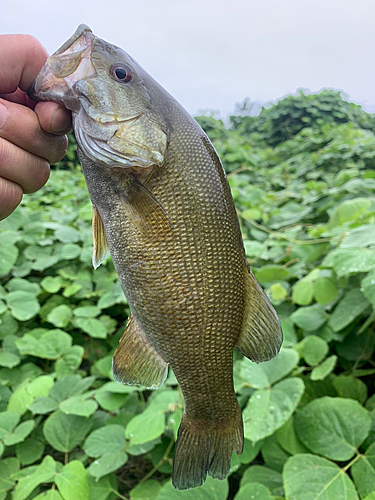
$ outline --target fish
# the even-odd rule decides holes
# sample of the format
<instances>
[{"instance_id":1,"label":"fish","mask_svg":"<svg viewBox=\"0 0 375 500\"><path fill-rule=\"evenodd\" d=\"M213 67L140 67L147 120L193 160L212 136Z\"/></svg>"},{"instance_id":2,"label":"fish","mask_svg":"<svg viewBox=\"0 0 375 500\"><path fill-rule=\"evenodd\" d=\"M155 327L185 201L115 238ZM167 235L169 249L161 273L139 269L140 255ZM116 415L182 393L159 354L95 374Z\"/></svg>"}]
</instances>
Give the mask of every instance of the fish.
<instances>
[{"instance_id":1,"label":"fish","mask_svg":"<svg viewBox=\"0 0 375 500\"><path fill-rule=\"evenodd\" d=\"M172 479L173 488L183 490L198 487L204 483L207 475L222 480L228 475L232 453L242 454L244 439L242 415L233 387L233 348L256 363L269 360L277 354L282 342L282 332L276 312L250 269L246 258L237 215L226 176L219 157L208 137L190 114L124 50L95 36L88 26L80 25L74 34L48 59L28 91L28 95L36 101L56 101L71 110L78 153L93 208L93 265L96 269L110 254L131 311L126 328L113 357L113 376L117 382L156 389L164 383L170 366L180 385L184 398L184 410L175 446Z\"/></svg>"}]
</instances>

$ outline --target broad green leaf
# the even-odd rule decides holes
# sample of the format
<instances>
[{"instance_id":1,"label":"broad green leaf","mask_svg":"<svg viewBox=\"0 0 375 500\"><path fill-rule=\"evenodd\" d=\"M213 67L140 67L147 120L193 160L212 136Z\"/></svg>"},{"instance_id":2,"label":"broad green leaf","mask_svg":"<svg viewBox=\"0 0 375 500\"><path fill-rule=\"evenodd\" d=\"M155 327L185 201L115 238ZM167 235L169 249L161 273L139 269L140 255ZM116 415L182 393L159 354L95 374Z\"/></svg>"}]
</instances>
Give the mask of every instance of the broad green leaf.
<instances>
[{"instance_id":1,"label":"broad green leaf","mask_svg":"<svg viewBox=\"0 0 375 500\"><path fill-rule=\"evenodd\" d=\"M14 318L20 321L26 321L34 317L38 312L40 308L39 303L34 294L20 290L16 290L7 294L6 299L7 304L10 309L12 314Z\"/></svg>"},{"instance_id":2,"label":"broad green leaf","mask_svg":"<svg viewBox=\"0 0 375 500\"><path fill-rule=\"evenodd\" d=\"M259 364L254 363L247 358L243 358L239 364L240 368L239 373L242 381L242 385L247 385L254 388L265 388L280 380L290 373L298 363L299 357L295 350L288 348L282 348L277 356L269 361Z\"/></svg>"},{"instance_id":3,"label":"broad green leaf","mask_svg":"<svg viewBox=\"0 0 375 500\"><path fill-rule=\"evenodd\" d=\"M58 275L57 277L47 276L40 283L43 289L49 293L54 294L58 292L62 286L63 285L63 281Z\"/></svg>"},{"instance_id":4,"label":"broad green leaf","mask_svg":"<svg viewBox=\"0 0 375 500\"><path fill-rule=\"evenodd\" d=\"M59 404L59 409L66 414L70 414L75 415L87 417L93 414L98 408L98 404L94 400L90 399L86 399L81 396L73 396Z\"/></svg>"},{"instance_id":5,"label":"broad green leaf","mask_svg":"<svg viewBox=\"0 0 375 500\"><path fill-rule=\"evenodd\" d=\"M89 487L89 500L106 500L113 491L117 489L117 482L114 475L108 475L104 477L99 480L96 479L90 474L87 475Z\"/></svg>"},{"instance_id":6,"label":"broad green leaf","mask_svg":"<svg viewBox=\"0 0 375 500\"><path fill-rule=\"evenodd\" d=\"M322 277L317 279L314 283L314 287L313 292L315 300L321 305L324 306L328 304L334 300L337 296L338 290L336 286L330 278L326 277Z\"/></svg>"},{"instance_id":7,"label":"broad green leaf","mask_svg":"<svg viewBox=\"0 0 375 500\"><path fill-rule=\"evenodd\" d=\"M83 378L79 375L72 375L61 378L54 385L50 391L49 396L60 402L72 396L83 394L93 383L96 377L89 377Z\"/></svg>"},{"instance_id":8,"label":"broad green leaf","mask_svg":"<svg viewBox=\"0 0 375 500\"><path fill-rule=\"evenodd\" d=\"M37 461L42 457L44 451L45 445L40 441L31 436L24 441L20 443L16 446L16 455L18 459L22 465L28 465L32 464Z\"/></svg>"},{"instance_id":9,"label":"broad green leaf","mask_svg":"<svg viewBox=\"0 0 375 500\"><path fill-rule=\"evenodd\" d=\"M149 408L147 410L133 418L126 427L125 432L126 438L130 440L131 445L141 444L159 437L164 432L165 424L165 414L161 411L156 411Z\"/></svg>"},{"instance_id":10,"label":"broad green leaf","mask_svg":"<svg viewBox=\"0 0 375 500\"><path fill-rule=\"evenodd\" d=\"M233 500L272 500L275 498L271 494L270 490L260 483L252 482L254 483L247 483L241 487L235 496Z\"/></svg>"},{"instance_id":11,"label":"broad green leaf","mask_svg":"<svg viewBox=\"0 0 375 500\"><path fill-rule=\"evenodd\" d=\"M92 318L97 316L100 314L101 310L99 307L95 306L81 306L83 307L78 307L73 310L73 312L74 316L86 318Z\"/></svg>"},{"instance_id":12,"label":"broad green leaf","mask_svg":"<svg viewBox=\"0 0 375 500\"><path fill-rule=\"evenodd\" d=\"M335 464L321 457L309 454L300 454L289 458L285 465L283 475L286 497L295 500L336 500L340 499L351 500L358 500L358 496L351 480L346 473Z\"/></svg>"},{"instance_id":13,"label":"broad green leaf","mask_svg":"<svg viewBox=\"0 0 375 500\"><path fill-rule=\"evenodd\" d=\"M39 485L43 483L53 482L56 471L56 463L54 459L50 456L46 456L43 460L41 464L37 466L35 470L30 474L20 479L14 491L13 500L22 500L26 499L35 488Z\"/></svg>"},{"instance_id":14,"label":"broad green leaf","mask_svg":"<svg viewBox=\"0 0 375 500\"><path fill-rule=\"evenodd\" d=\"M375 273L374 271L370 273L362 280L361 285L361 292L362 290L364 296L370 301L373 306L374 309L375 307Z\"/></svg>"},{"instance_id":15,"label":"broad green leaf","mask_svg":"<svg viewBox=\"0 0 375 500\"><path fill-rule=\"evenodd\" d=\"M6 492L12 489L16 481L13 478L14 474L18 471L19 467L19 463L17 459L13 457L0 460L0 499L3 500L6 496Z\"/></svg>"},{"instance_id":16,"label":"broad green leaf","mask_svg":"<svg viewBox=\"0 0 375 500\"><path fill-rule=\"evenodd\" d=\"M338 359L336 355L333 355L329 357L318 366L314 367L314 368L311 373L311 380L314 381L322 380L325 378L332 372L336 365Z\"/></svg>"},{"instance_id":17,"label":"broad green leaf","mask_svg":"<svg viewBox=\"0 0 375 500\"><path fill-rule=\"evenodd\" d=\"M20 357L15 354L11 352L0 352L0 366L11 368L12 368L20 364Z\"/></svg>"},{"instance_id":18,"label":"broad green leaf","mask_svg":"<svg viewBox=\"0 0 375 500\"><path fill-rule=\"evenodd\" d=\"M292 298L293 302L299 305L306 306L310 304L313 298L314 286L312 282L305 280L301 280L294 285L293 289Z\"/></svg>"},{"instance_id":19,"label":"broad green leaf","mask_svg":"<svg viewBox=\"0 0 375 500\"><path fill-rule=\"evenodd\" d=\"M353 377L347 376L338 376L333 381L333 385L337 392L340 397L345 398L350 398L358 401L362 404L366 401L368 393L367 385L359 379Z\"/></svg>"},{"instance_id":20,"label":"broad green leaf","mask_svg":"<svg viewBox=\"0 0 375 500\"><path fill-rule=\"evenodd\" d=\"M335 308L329 320L329 326L336 332L340 331L352 322L359 316L365 312L370 306L370 304L358 288L354 288L346 293Z\"/></svg>"},{"instance_id":21,"label":"broad green leaf","mask_svg":"<svg viewBox=\"0 0 375 500\"><path fill-rule=\"evenodd\" d=\"M290 317L294 324L295 324L304 330L310 332L320 329L327 320L328 316L322 307L318 305L312 305L314 306L301 307L294 312Z\"/></svg>"},{"instance_id":22,"label":"broad green leaf","mask_svg":"<svg viewBox=\"0 0 375 500\"><path fill-rule=\"evenodd\" d=\"M13 431L4 438L4 444L7 446L11 446L21 442L25 440L27 436L31 433L35 425L35 420L27 420L18 425Z\"/></svg>"},{"instance_id":23,"label":"broad green leaf","mask_svg":"<svg viewBox=\"0 0 375 500\"><path fill-rule=\"evenodd\" d=\"M366 438L370 430L371 424L371 419L368 411L363 408L358 402L350 399L339 398L323 397L310 402L296 414L295 423L296 432L299 438L305 446L315 453L322 455L333 460L343 461L351 459L360 445Z\"/></svg>"},{"instance_id":24,"label":"broad green leaf","mask_svg":"<svg viewBox=\"0 0 375 500\"><path fill-rule=\"evenodd\" d=\"M278 429L276 433L277 439L282 448L289 454L294 455L300 453L304 453L308 452L308 451L298 438L295 431L294 424L294 417L292 416L283 426Z\"/></svg>"},{"instance_id":25,"label":"broad green leaf","mask_svg":"<svg viewBox=\"0 0 375 500\"><path fill-rule=\"evenodd\" d=\"M227 498L229 489L228 480L220 481L207 476L205 484L192 490L188 490L178 491L173 488L171 481L168 481L162 488L156 500L226 500Z\"/></svg>"},{"instance_id":26,"label":"broad green leaf","mask_svg":"<svg viewBox=\"0 0 375 500\"><path fill-rule=\"evenodd\" d=\"M304 391L304 385L301 379L297 378L289 378L278 383L270 389L265 389L257 390L251 397L243 413L245 437L255 442L270 435L287 421L296 408L301 398Z\"/></svg>"},{"instance_id":27,"label":"broad green leaf","mask_svg":"<svg viewBox=\"0 0 375 500\"><path fill-rule=\"evenodd\" d=\"M53 489L47 491L45 491L42 493L33 498L33 500L63 500L62 496L60 494L57 490Z\"/></svg>"},{"instance_id":28,"label":"broad green leaf","mask_svg":"<svg viewBox=\"0 0 375 500\"><path fill-rule=\"evenodd\" d=\"M368 495L375 491L375 442L366 451L365 455L361 455L358 461L353 464L350 470L355 484L358 490L361 499L365 498Z\"/></svg>"},{"instance_id":29,"label":"broad green leaf","mask_svg":"<svg viewBox=\"0 0 375 500\"><path fill-rule=\"evenodd\" d=\"M49 359L56 359L66 352L70 347L72 343L72 339L70 335L59 329L53 329L55 330L50 330L43 334L38 338L30 334L26 334L16 342L17 347L22 355L32 355L40 358Z\"/></svg>"},{"instance_id":30,"label":"broad green leaf","mask_svg":"<svg viewBox=\"0 0 375 500\"><path fill-rule=\"evenodd\" d=\"M94 338L107 338L107 331L104 325L98 320L94 318L90 318L78 317L74 323L87 334Z\"/></svg>"},{"instance_id":31,"label":"broad green leaf","mask_svg":"<svg viewBox=\"0 0 375 500\"><path fill-rule=\"evenodd\" d=\"M266 465L272 469L277 471L282 472L283 466L290 455L283 450L279 444L275 434L273 434L265 439L263 444L261 448L261 453L264 461Z\"/></svg>"},{"instance_id":32,"label":"broad green leaf","mask_svg":"<svg viewBox=\"0 0 375 500\"><path fill-rule=\"evenodd\" d=\"M328 352L329 348L327 342L321 338L314 335L309 335L300 342L294 346L294 348L306 362L310 366L315 366L319 364L324 358Z\"/></svg>"},{"instance_id":33,"label":"broad green leaf","mask_svg":"<svg viewBox=\"0 0 375 500\"><path fill-rule=\"evenodd\" d=\"M330 229L342 225L347 222L356 220L367 211L371 204L370 200L366 198L354 198L356 199L347 200L335 207L331 216L329 222L327 226Z\"/></svg>"},{"instance_id":34,"label":"broad green leaf","mask_svg":"<svg viewBox=\"0 0 375 500\"><path fill-rule=\"evenodd\" d=\"M28 280L20 278L13 278L8 282L7 287L8 291L11 292L18 290L24 291L33 295L36 297L37 296L41 293L41 289L39 285L38 284L33 282L29 282Z\"/></svg>"},{"instance_id":35,"label":"broad green leaf","mask_svg":"<svg viewBox=\"0 0 375 500\"><path fill-rule=\"evenodd\" d=\"M5 411L0 413L0 439L2 439L12 431L17 425L19 423L20 417L19 413L14 411Z\"/></svg>"},{"instance_id":36,"label":"broad green leaf","mask_svg":"<svg viewBox=\"0 0 375 500\"><path fill-rule=\"evenodd\" d=\"M121 407L125 402L126 398L126 394L113 393L108 391L99 391L95 397L96 400L103 409L109 411L113 411Z\"/></svg>"},{"instance_id":37,"label":"broad green leaf","mask_svg":"<svg viewBox=\"0 0 375 500\"><path fill-rule=\"evenodd\" d=\"M43 397L40 397L36 398L29 408L32 413L37 414L46 414L51 412L57 409L58 405L58 402L54 399L48 396L46 397L41 396Z\"/></svg>"},{"instance_id":38,"label":"broad green leaf","mask_svg":"<svg viewBox=\"0 0 375 500\"><path fill-rule=\"evenodd\" d=\"M51 323L55 326L61 328L66 327L69 323L72 317L72 311L70 307L63 304L53 308L47 317L47 321Z\"/></svg>"},{"instance_id":39,"label":"broad green leaf","mask_svg":"<svg viewBox=\"0 0 375 500\"><path fill-rule=\"evenodd\" d=\"M352 229L346 233L346 235L340 245L340 248L361 248L372 245L375 245L375 224L369 225L366 224L356 228Z\"/></svg>"},{"instance_id":40,"label":"broad green leaf","mask_svg":"<svg viewBox=\"0 0 375 500\"><path fill-rule=\"evenodd\" d=\"M74 498L74 500L89 500L89 486L86 471L83 464L79 460L74 460L65 465L60 472L56 474L55 481L59 491L64 500L70 500Z\"/></svg>"},{"instance_id":41,"label":"broad green leaf","mask_svg":"<svg viewBox=\"0 0 375 500\"><path fill-rule=\"evenodd\" d=\"M96 458L107 453L109 449L112 453L120 451L124 451L126 442L125 439L124 427L117 425L107 425L95 430L89 435L84 444L83 449L88 456Z\"/></svg>"},{"instance_id":42,"label":"broad green leaf","mask_svg":"<svg viewBox=\"0 0 375 500\"><path fill-rule=\"evenodd\" d=\"M57 411L48 417L43 426L43 432L46 439L51 446L57 450L66 453L70 451L83 441L90 430L92 425L92 419L73 415L67 415L60 411Z\"/></svg>"},{"instance_id":43,"label":"broad green leaf","mask_svg":"<svg viewBox=\"0 0 375 500\"><path fill-rule=\"evenodd\" d=\"M55 372L58 379L72 374L78 369L81 364L84 353L84 347L77 345L73 345L67 349L62 357L56 361L55 366Z\"/></svg>"},{"instance_id":44,"label":"broad green leaf","mask_svg":"<svg viewBox=\"0 0 375 500\"><path fill-rule=\"evenodd\" d=\"M119 451L113 453L111 451L92 462L89 467L88 471L91 475L97 479L99 479L115 471L121 467L127 462L128 458L127 453Z\"/></svg>"},{"instance_id":45,"label":"broad green leaf","mask_svg":"<svg viewBox=\"0 0 375 500\"><path fill-rule=\"evenodd\" d=\"M5 275L11 270L15 263L17 259L19 253L18 249L15 245L10 242L3 241L1 244L0 272L0 275Z\"/></svg>"},{"instance_id":46,"label":"broad green leaf","mask_svg":"<svg viewBox=\"0 0 375 500\"><path fill-rule=\"evenodd\" d=\"M350 249L338 249L333 252L333 267L339 277L347 276L353 273L360 273L370 271L375 268L375 250L362 248L354 251Z\"/></svg>"},{"instance_id":47,"label":"broad green leaf","mask_svg":"<svg viewBox=\"0 0 375 500\"><path fill-rule=\"evenodd\" d=\"M234 451L231 458L231 466L230 470L231 472L235 471L239 468L241 464L247 464L251 462L255 459L258 454L263 443L263 440L256 443L251 442L247 439L244 439L244 447L243 452L240 456Z\"/></svg>"},{"instance_id":48,"label":"broad green leaf","mask_svg":"<svg viewBox=\"0 0 375 500\"><path fill-rule=\"evenodd\" d=\"M163 486L161 483L153 479L151 479L142 484L138 485L130 491L130 500L157 500L158 495Z\"/></svg>"},{"instance_id":49,"label":"broad green leaf","mask_svg":"<svg viewBox=\"0 0 375 500\"><path fill-rule=\"evenodd\" d=\"M80 233L77 230L70 226L62 226L55 230L55 235L57 239L64 243L75 243L79 241L80 241L81 237Z\"/></svg>"},{"instance_id":50,"label":"broad green leaf","mask_svg":"<svg viewBox=\"0 0 375 500\"><path fill-rule=\"evenodd\" d=\"M78 258L81 253L82 249L79 245L72 243L66 243L61 249L61 258L67 260L72 260Z\"/></svg>"},{"instance_id":51,"label":"broad green leaf","mask_svg":"<svg viewBox=\"0 0 375 500\"><path fill-rule=\"evenodd\" d=\"M277 495L284 496L283 487L282 475L278 472L268 468L264 466L255 465L246 469L241 479L240 487L243 488L245 484L252 483L258 483L262 484L270 490L273 495Z\"/></svg>"},{"instance_id":52,"label":"broad green leaf","mask_svg":"<svg viewBox=\"0 0 375 500\"><path fill-rule=\"evenodd\" d=\"M257 270L253 269L255 276L261 284L266 284L278 281L284 280L289 274L288 270L281 266L275 265L267 265Z\"/></svg>"}]
</instances>

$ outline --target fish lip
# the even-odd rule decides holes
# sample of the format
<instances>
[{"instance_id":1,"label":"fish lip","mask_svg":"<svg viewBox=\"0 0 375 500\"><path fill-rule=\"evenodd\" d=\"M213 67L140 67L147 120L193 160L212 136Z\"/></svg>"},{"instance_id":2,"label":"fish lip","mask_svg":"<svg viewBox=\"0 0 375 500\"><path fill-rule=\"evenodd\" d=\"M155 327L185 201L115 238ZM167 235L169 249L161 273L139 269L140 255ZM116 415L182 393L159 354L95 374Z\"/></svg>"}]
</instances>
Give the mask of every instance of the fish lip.
<instances>
[{"instance_id":1,"label":"fish lip","mask_svg":"<svg viewBox=\"0 0 375 500\"><path fill-rule=\"evenodd\" d=\"M75 83L84 77L93 76L96 72L91 61L91 55L96 38L89 27L85 24L81 24L70 38L55 52L48 58L45 64L27 91L27 95L34 101L52 101L64 104L69 109L77 112L80 108L79 96L75 88Z\"/></svg>"}]
</instances>

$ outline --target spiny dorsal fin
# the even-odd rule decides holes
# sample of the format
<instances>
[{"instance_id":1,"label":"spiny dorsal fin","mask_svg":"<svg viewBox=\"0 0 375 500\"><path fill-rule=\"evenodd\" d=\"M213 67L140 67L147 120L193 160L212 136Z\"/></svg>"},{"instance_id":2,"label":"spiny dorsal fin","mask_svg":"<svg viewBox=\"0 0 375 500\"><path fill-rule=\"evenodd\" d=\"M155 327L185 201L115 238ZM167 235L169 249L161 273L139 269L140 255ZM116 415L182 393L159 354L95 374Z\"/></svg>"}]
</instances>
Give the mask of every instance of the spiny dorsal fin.
<instances>
[{"instance_id":1,"label":"spiny dorsal fin","mask_svg":"<svg viewBox=\"0 0 375 500\"><path fill-rule=\"evenodd\" d=\"M129 385L139 385L151 389L156 389L162 385L167 375L168 365L149 342L140 326L139 326L134 317L130 314L127 326L114 355L112 365L114 379L118 382Z\"/></svg>"},{"instance_id":2,"label":"spiny dorsal fin","mask_svg":"<svg viewBox=\"0 0 375 500\"><path fill-rule=\"evenodd\" d=\"M272 358L278 353L282 343L282 332L280 323L276 313L268 298L251 271L247 267L245 271L247 275L246 283L247 293L246 314L243 329L235 347L239 351L252 361L257 362L261 362L266 361Z\"/></svg>"},{"instance_id":3,"label":"spiny dorsal fin","mask_svg":"<svg viewBox=\"0 0 375 500\"><path fill-rule=\"evenodd\" d=\"M105 232L103 222L97 209L93 204L92 231L93 229L93 244L94 248L93 253L93 258L92 260L94 268L97 269L100 265L109 255L109 251L107 239Z\"/></svg>"},{"instance_id":4,"label":"spiny dorsal fin","mask_svg":"<svg viewBox=\"0 0 375 500\"><path fill-rule=\"evenodd\" d=\"M154 195L134 175L128 186L126 198L121 196L121 200L129 218L137 228L142 235L149 237L153 237L161 240L165 234L171 231L174 227L166 211Z\"/></svg>"}]
</instances>

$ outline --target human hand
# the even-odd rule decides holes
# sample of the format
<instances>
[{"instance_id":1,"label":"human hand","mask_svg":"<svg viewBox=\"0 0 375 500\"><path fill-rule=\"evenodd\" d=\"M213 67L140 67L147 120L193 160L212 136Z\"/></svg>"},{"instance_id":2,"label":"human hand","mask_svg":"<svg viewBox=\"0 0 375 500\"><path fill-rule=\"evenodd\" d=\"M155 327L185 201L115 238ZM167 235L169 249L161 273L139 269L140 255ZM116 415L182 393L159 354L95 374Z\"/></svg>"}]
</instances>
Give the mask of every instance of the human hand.
<instances>
[{"instance_id":1,"label":"human hand","mask_svg":"<svg viewBox=\"0 0 375 500\"><path fill-rule=\"evenodd\" d=\"M35 103L26 95L26 91L38 74L48 55L40 43L30 35L0 35L0 220L11 214L21 201L24 193L32 193L41 188L48 181L50 170L49 165L58 161L65 155L68 143L67 138L64 134L71 128L70 112L56 103L50 102Z\"/></svg>"}]
</instances>

